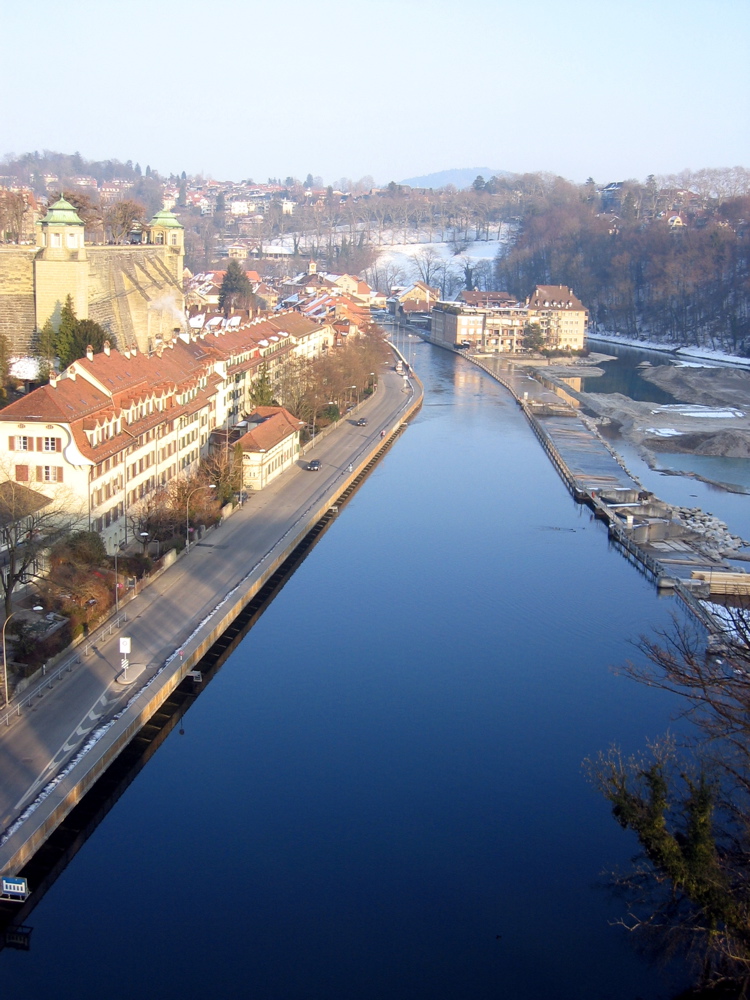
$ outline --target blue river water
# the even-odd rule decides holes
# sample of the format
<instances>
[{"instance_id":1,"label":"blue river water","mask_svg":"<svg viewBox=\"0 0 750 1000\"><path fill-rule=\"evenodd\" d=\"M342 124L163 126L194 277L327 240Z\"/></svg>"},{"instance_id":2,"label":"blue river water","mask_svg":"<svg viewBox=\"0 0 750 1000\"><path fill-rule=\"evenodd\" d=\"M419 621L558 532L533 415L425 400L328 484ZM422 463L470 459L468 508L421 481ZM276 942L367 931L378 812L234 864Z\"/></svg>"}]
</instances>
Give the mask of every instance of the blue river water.
<instances>
[{"instance_id":1,"label":"blue river water","mask_svg":"<svg viewBox=\"0 0 750 1000\"><path fill-rule=\"evenodd\" d=\"M602 873L627 866L638 848L585 778L582 761L613 744L635 753L675 724L675 699L623 677L612 668L638 656L631 640L664 626L678 609L609 546L605 529L573 502L508 393L466 361L416 341L409 348L427 393L419 414L183 719L184 735L174 730L37 907L30 953L0 953L4 997L101 999L251 997L261 1000L518 1000L591 998L665 1000L685 985L684 969L651 964L636 951L631 936L614 924L625 906L607 891Z\"/></svg>"}]
</instances>

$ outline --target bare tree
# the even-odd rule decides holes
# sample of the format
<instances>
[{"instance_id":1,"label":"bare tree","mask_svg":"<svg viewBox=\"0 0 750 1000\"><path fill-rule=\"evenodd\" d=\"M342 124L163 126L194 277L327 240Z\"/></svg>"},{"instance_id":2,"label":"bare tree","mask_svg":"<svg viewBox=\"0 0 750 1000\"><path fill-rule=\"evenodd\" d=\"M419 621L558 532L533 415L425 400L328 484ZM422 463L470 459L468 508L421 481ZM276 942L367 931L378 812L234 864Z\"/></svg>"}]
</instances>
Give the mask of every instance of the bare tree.
<instances>
[{"instance_id":1,"label":"bare tree","mask_svg":"<svg viewBox=\"0 0 750 1000\"><path fill-rule=\"evenodd\" d=\"M0 241L5 238L16 244L20 241L24 231L24 216L27 210L26 199L22 192L0 191Z\"/></svg>"},{"instance_id":2,"label":"bare tree","mask_svg":"<svg viewBox=\"0 0 750 1000\"><path fill-rule=\"evenodd\" d=\"M144 220L145 216L144 207L135 201L125 199L114 204L105 212L104 219L106 227L110 240L117 244L122 243L132 230L135 224Z\"/></svg>"},{"instance_id":3,"label":"bare tree","mask_svg":"<svg viewBox=\"0 0 750 1000\"><path fill-rule=\"evenodd\" d=\"M440 254L431 246L427 246L414 255L412 261L414 269L419 279L429 286L433 286L437 281L443 265L443 260Z\"/></svg>"},{"instance_id":4,"label":"bare tree","mask_svg":"<svg viewBox=\"0 0 750 1000\"><path fill-rule=\"evenodd\" d=\"M83 516L82 504L66 486L55 487L52 496L43 495L10 477L10 469L0 470L5 479L0 484L0 550L2 554L0 565L0 588L2 592L6 619L12 612L13 595L17 588L39 576L43 562L43 553L56 540L72 530L81 523Z\"/></svg>"},{"instance_id":5,"label":"bare tree","mask_svg":"<svg viewBox=\"0 0 750 1000\"><path fill-rule=\"evenodd\" d=\"M681 746L668 738L637 757L624 759L616 747L587 763L594 782L611 805L617 822L636 833L643 852L631 870L617 874L613 882L619 896L627 900L628 910L621 923L631 931L643 931L679 943L681 951L697 959L702 986L729 981L742 986L742 997L750 987L750 610L746 607L726 608L723 633L715 634L708 646L702 630L675 619L672 627L636 643L646 659L626 665L625 672L638 681L670 691L684 699L684 715L696 724L693 738L685 737Z\"/></svg>"}]
</instances>

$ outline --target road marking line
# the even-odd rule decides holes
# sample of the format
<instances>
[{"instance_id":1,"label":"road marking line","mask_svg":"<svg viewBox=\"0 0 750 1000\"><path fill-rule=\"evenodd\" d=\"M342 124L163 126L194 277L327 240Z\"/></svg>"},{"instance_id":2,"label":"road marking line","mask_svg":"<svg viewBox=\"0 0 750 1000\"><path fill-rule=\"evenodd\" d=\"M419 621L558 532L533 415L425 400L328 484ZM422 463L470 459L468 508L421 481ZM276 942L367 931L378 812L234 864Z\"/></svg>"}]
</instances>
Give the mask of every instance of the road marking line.
<instances>
[{"instance_id":1,"label":"road marking line","mask_svg":"<svg viewBox=\"0 0 750 1000\"><path fill-rule=\"evenodd\" d=\"M104 710L108 703L107 694L109 686L101 693L84 717L84 721L80 723L69 735L61 747L53 756L37 778L29 787L13 808L15 810L19 809L29 796L35 792L40 784L46 780L45 776L50 769L60 762L69 753L76 749L80 744L80 740L91 731L104 714ZM101 702L103 710L97 715L95 710ZM91 725L84 728L86 719L91 719ZM78 731L84 729L83 733Z\"/></svg>"}]
</instances>

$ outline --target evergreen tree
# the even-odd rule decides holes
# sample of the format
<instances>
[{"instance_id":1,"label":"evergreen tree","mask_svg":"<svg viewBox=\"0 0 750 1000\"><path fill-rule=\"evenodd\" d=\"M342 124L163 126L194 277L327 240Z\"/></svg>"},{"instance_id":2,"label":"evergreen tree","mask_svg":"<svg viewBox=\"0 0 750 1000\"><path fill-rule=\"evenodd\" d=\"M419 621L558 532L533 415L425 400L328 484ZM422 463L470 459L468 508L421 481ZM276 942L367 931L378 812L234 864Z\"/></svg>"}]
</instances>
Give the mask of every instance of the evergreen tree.
<instances>
[{"instance_id":1,"label":"evergreen tree","mask_svg":"<svg viewBox=\"0 0 750 1000\"><path fill-rule=\"evenodd\" d=\"M38 360L38 376L40 380L48 379L56 353L56 336L51 319L48 318L41 330L37 334L35 355Z\"/></svg>"},{"instance_id":2,"label":"evergreen tree","mask_svg":"<svg viewBox=\"0 0 750 1000\"><path fill-rule=\"evenodd\" d=\"M233 309L248 308L252 295L252 289L247 274L236 259L230 259L222 283L219 296L219 307L226 317Z\"/></svg>"},{"instance_id":3,"label":"evergreen tree","mask_svg":"<svg viewBox=\"0 0 750 1000\"><path fill-rule=\"evenodd\" d=\"M250 398L255 406L268 406L273 405L274 401L273 387L268 372L267 367L264 363L260 369L259 375L253 384L250 393Z\"/></svg>"},{"instance_id":4,"label":"evergreen tree","mask_svg":"<svg viewBox=\"0 0 750 1000\"><path fill-rule=\"evenodd\" d=\"M9 381L10 369L10 359L7 339L4 335L0 334L0 398L7 401L7 386Z\"/></svg>"},{"instance_id":5,"label":"evergreen tree","mask_svg":"<svg viewBox=\"0 0 750 1000\"><path fill-rule=\"evenodd\" d=\"M80 355L75 353L75 348L77 328L77 320L71 295L69 293L62 308L60 322L55 340L55 349L63 368L67 366Z\"/></svg>"},{"instance_id":6,"label":"evergreen tree","mask_svg":"<svg viewBox=\"0 0 750 1000\"><path fill-rule=\"evenodd\" d=\"M61 320L54 346L62 368L66 368L76 360L85 356L88 345L92 347L95 352L102 350L104 340L108 338L106 331L97 323L88 319L77 320L71 298L69 294L62 309Z\"/></svg>"},{"instance_id":7,"label":"evergreen tree","mask_svg":"<svg viewBox=\"0 0 750 1000\"><path fill-rule=\"evenodd\" d=\"M78 357L83 357L86 352L86 348L90 345L93 349L95 353L102 351L105 339L109 339L106 330L99 324L89 319L83 319L78 321L77 334L77 339Z\"/></svg>"}]
</instances>

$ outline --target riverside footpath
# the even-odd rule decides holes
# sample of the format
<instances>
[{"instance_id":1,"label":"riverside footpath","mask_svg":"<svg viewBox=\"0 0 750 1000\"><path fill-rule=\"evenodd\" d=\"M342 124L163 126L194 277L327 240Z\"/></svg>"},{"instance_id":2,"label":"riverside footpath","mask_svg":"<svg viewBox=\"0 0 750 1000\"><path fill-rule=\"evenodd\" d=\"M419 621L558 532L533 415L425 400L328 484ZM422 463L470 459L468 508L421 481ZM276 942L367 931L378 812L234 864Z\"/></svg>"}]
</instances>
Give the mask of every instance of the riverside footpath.
<instances>
[{"instance_id":1,"label":"riverside footpath","mask_svg":"<svg viewBox=\"0 0 750 1000\"><path fill-rule=\"evenodd\" d=\"M408 384L390 368L381 371L377 393L340 421L336 429L306 448L306 457L239 508L126 606L119 629L102 628L88 643L88 656L79 649L71 671L63 671L52 686L43 688L0 731L0 874L15 874L28 861L165 700L308 533L394 439L422 401L422 387L415 378ZM132 641L127 680L123 682L119 639L126 637ZM321 472L307 472L307 459L320 459ZM367 427L356 426L358 416L367 417Z\"/></svg>"}]
</instances>

